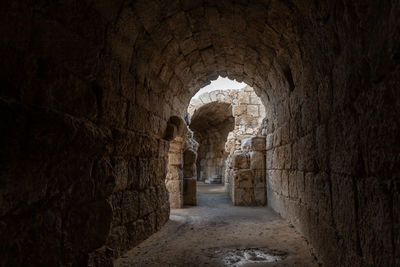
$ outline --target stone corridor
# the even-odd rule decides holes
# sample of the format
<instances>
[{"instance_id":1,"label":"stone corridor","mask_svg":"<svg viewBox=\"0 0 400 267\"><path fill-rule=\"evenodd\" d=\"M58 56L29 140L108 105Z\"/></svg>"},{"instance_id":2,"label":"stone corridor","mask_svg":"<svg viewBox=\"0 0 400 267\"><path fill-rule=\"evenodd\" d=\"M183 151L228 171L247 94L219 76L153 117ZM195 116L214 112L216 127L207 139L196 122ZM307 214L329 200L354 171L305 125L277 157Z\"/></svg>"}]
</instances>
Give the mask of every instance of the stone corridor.
<instances>
[{"instance_id":1,"label":"stone corridor","mask_svg":"<svg viewBox=\"0 0 400 267\"><path fill-rule=\"evenodd\" d=\"M266 207L234 207L222 185L209 185L199 184L198 189L198 206L171 210L170 219L160 231L116 260L113 264L118 267L140 266L177 266L181 267L190 266L301 266L307 267L319 266L313 255L311 247L299 233L270 208ZM263 255L256 255L257 250L265 253L270 256L276 256L271 258ZM250 256L244 253L250 250Z\"/></svg>"},{"instance_id":2,"label":"stone corridor","mask_svg":"<svg viewBox=\"0 0 400 267\"><path fill-rule=\"evenodd\" d=\"M259 149L248 149L233 159L228 171L244 182L239 186L247 189L257 184L248 195L237 190L249 204L255 199L269 207L250 208L230 224L222 215L207 219L212 226L205 234L204 248L209 248L214 229L232 228L230 233L215 242L226 252L235 245L233 233L254 223L251 233L243 236L244 254L256 257L269 252L253 250L247 246L288 251L287 260L306 246L284 244L286 231L299 232L312 247L317 258L325 266L384 267L400 265L400 0L127 0L3 0L0 6L0 266L112 266L113 261L163 229L181 225L182 236L171 236L171 245L190 233L187 212L204 215L202 206L171 213L171 206L180 207L187 201L195 204L196 172L196 144L188 142L186 111L193 96L202 88L220 76L244 82L253 89L265 109L258 135L265 146ZM207 227L206 223L193 221L193 227ZM217 262L198 252L203 261ZM170 192L183 192L173 199ZM274 235L283 237L271 244ZM249 166L249 158L258 163ZM259 109L248 109L259 115ZM280 230L270 232L265 227ZM243 209L230 207L227 211Z\"/></svg>"}]
</instances>

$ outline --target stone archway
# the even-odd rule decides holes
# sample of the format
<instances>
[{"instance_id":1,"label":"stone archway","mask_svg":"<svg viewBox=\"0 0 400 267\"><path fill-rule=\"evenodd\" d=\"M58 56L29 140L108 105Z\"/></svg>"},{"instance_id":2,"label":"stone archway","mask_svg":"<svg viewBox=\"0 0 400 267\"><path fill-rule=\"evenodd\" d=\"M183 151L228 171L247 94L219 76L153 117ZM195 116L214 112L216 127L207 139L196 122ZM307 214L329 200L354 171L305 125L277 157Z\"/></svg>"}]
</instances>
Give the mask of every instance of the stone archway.
<instances>
[{"instance_id":1,"label":"stone archway","mask_svg":"<svg viewBox=\"0 0 400 267\"><path fill-rule=\"evenodd\" d=\"M232 114L232 107L230 103L218 102L212 102L205 104L195 110L191 118L191 123L189 127L194 131L194 139L199 142L197 165L197 179L200 181L207 181L210 183L222 183L224 174L225 162L227 155L225 152L225 143L229 132L233 130L234 126L234 120Z\"/></svg>"}]
</instances>

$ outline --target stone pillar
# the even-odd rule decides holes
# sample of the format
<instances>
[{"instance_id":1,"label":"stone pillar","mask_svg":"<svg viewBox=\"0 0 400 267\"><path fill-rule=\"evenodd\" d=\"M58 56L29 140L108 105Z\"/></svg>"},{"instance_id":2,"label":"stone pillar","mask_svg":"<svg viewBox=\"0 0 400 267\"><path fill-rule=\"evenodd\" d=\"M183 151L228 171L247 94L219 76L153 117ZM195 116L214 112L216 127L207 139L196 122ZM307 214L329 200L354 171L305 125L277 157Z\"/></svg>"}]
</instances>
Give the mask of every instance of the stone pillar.
<instances>
[{"instance_id":1,"label":"stone pillar","mask_svg":"<svg viewBox=\"0 0 400 267\"><path fill-rule=\"evenodd\" d=\"M183 207L183 172L182 167L183 169L182 150L183 140L181 137L177 137L171 141L168 153L168 169L166 179L166 185L169 195L170 208L174 209Z\"/></svg>"},{"instance_id":2,"label":"stone pillar","mask_svg":"<svg viewBox=\"0 0 400 267\"><path fill-rule=\"evenodd\" d=\"M253 178L254 200L255 205L266 205L266 138L261 136L258 137L254 137L250 139L251 146L250 159L250 168L253 172L254 177Z\"/></svg>"},{"instance_id":3,"label":"stone pillar","mask_svg":"<svg viewBox=\"0 0 400 267\"><path fill-rule=\"evenodd\" d=\"M196 175L197 177L196 164L197 154L193 149L189 148L188 147L183 154L183 163L184 161L183 170L183 199L184 205L197 205L196 190Z\"/></svg>"},{"instance_id":4,"label":"stone pillar","mask_svg":"<svg viewBox=\"0 0 400 267\"><path fill-rule=\"evenodd\" d=\"M234 205L241 206L248 206L252 205L253 201L253 189L252 191L253 183L253 175L250 169L249 156L248 152L242 151L241 152L237 152L233 154L232 158L233 172L233 176L231 182L232 183L231 188L231 194L232 200Z\"/></svg>"},{"instance_id":5,"label":"stone pillar","mask_svg":"<svg viewBox=\"0 0 400 267\"><path fill-rule=\"evenodd\" d=\"M233 168L232 177L230 180L230 187L231 191L230 194L234 205L241 206L261 206L266 204L266 170L265 149L266 149L264 137L253 137L242 140L242 151L234 153L232 156L232 160L231 164Z\"/></svg>"}]
</instances>

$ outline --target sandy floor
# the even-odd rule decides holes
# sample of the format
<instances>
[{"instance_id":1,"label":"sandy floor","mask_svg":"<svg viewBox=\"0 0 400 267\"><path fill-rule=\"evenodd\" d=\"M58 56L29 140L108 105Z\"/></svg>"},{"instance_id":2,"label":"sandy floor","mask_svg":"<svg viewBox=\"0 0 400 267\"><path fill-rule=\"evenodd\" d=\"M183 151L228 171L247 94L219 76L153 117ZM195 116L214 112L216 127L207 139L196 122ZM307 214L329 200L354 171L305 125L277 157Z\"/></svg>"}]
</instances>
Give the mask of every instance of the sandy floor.
<instances>
[{"instance_id":1,"label":"sandy floor","mask_svg":"<svg viewBox=\"0 0 400 267\"><path fill-rule=\"evenodd\" d=\"M232 205L227 194L223 192L223 186L215 185L198 185L198 206L172 210L169 222L157 233L115 261L115 266L261 266L318 266L310 252L310 248L304 238L300 235L273 211L266 207L236 207Z\"/></svg>"}]
</instances>

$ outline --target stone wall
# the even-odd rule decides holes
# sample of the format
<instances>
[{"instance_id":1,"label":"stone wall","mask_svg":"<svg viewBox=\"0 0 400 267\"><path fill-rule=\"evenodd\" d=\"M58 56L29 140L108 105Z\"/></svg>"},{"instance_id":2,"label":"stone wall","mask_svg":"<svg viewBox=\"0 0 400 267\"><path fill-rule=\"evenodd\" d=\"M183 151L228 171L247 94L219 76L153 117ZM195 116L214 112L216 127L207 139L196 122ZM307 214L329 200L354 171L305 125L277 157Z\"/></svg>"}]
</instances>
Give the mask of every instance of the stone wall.
<instances>
[{"instance_id":1,"label":"stone wall","mask_svg":"<svg viewBox=\"0 0 400 267\"><path fill-rule=\"evenodd\" d=\"M257 135L263 119L265 118L265 108L261 100L256 94L252 87L248 86L244 88L239 90L235 100L233 102L233 115L235 119L235 127L233 131L229 134L225 147L226 151L230 154L241 150L242 144L242 140Z\"/></svg>"}]
</instances>

